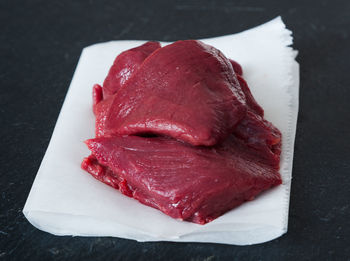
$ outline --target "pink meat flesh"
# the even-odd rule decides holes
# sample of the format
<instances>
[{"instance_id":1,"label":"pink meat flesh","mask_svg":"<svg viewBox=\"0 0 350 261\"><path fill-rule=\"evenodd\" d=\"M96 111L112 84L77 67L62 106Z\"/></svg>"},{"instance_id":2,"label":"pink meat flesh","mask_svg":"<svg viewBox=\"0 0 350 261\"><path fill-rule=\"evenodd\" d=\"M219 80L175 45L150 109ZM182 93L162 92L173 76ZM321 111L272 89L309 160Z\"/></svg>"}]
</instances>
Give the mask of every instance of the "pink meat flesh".
<instances>
[{"instance_id":1,"label":"pink meat flesh","mask_svg":"<svg viewBox=\"0 0 350 261\"><path fill-rule=\"evenodd\" d=\"M131 77L139 68L145 59L153 52L161 47L158 42L148 42L138 47L133 48L123 52L117 56L103 84L103 97L106 98L114 94L124 85L128 82Z\"/></svg>"},{"instance_id":2,"label":"pink meat flesh","mask_svg":"<svg viewBox=\"0 0 350 261\"><path fill-rule=\"evenodd\" d=\"M241 65L235 61L231 59L229 59L230 62L236 75L242 76L243 75L243 71Z\"/></svg>"},{"instance_id":3,"label":"pink meat flesh","mask_svg":"<svg viewBox=\"0 0 350 261\"><path fill-rule=\"evenodd\" d=\"M242 68L237 62L227 59L220 51L199 41L179 41L162 48L157 42L150 42L124 52L117 57L106 78L103 87L97 84L93 88L93 108L96 118L96 138L85 141L92 154L83 160L81 167L96 178L144 204L158 209L171 217L201 224L207 223L265 190L281 183L279 168L281 149L281 132L272 124L264 119L264 111L254 98L243 76Z\"/></svg>"},{"instance_id":4,"label":"pink meat flesh","mask_svg":"<svg viewBox=\"0 0 350 261\"><path fill-rule=\"evenodd\" d=\"M246 112L245 98L231 64L228 59L224 57L222 53L216 49L197 41L180 41L156 50L147 58L124 86L113 96L113 100L104 119L104 134L113 135L122 135L141 134L147 132L170 136L187 142L193 145L213 145L225 139L233 130L235 126L244 116Z\"/></svg>"},{"instance_id":5,"label":"pink meat flesh","mask_svg":"<svg viewBox=\"0 0 350 261\"><path fill-rule=\"evenodd\" d=\"M86 143L93 154L82 162L82 167L99 180L119 190L124 194L132 197L147 205L158 209L174 218L204 224L216 218L225 212L242 203L253 198L263 191L281 183L281 179L277 170L260 162L256 155L251 150L232 135L223 144L212 147L196 147L167 138L158 137L154 138L147 138L134 136L114 137L105 137L88 140Z\"/></svg>"}]
</instances>

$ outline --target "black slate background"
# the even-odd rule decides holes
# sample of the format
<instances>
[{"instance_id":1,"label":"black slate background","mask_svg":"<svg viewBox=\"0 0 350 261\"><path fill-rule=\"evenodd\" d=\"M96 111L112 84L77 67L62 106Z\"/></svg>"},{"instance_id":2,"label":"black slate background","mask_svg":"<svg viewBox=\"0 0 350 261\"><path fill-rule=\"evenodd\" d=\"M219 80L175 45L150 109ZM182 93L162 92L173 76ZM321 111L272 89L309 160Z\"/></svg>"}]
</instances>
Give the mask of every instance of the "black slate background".
<instances>
[{"instance_id":1,"label":"black slate background","mask_svg":"<svg viewBox=\"0 0 350 261\"><path fill-rule=\"evenodd\" d=\"M40 1L2 1L0 3L0 153L0 194L0 260L204 260L350 260L350 188L350 119L349 115L350 83L350 2L325 0L317 1L144 1ZM21 212L51 135L80 54L83 47L98 42L123 39L148 39L172 41L177 39L210 37L239 32L267 21L281 14L284 21L294 33L294 47L300 51L297 59L301 65L300 111L297 131L288 233L277 240L263 244L243 247L214 244L160 242L156 243L139 243L129 240L113 238L58 237L38 230L28 223Z\"/></svg>"}]
</instances>

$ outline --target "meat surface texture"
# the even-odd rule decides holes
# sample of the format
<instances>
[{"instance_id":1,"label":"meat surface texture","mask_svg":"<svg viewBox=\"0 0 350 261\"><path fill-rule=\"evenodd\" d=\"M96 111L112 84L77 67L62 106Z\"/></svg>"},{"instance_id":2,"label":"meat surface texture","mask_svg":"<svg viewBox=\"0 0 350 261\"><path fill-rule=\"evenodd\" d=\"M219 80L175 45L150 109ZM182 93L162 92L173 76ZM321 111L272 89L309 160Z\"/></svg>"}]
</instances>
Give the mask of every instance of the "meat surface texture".
<instances>
[{"instance_id":1,"label":"meat surface texture","mask_svg":"<svg viewBox=\"0 0 350 261\"><path fill-rule=\"evenodd\" d=\"M141 134L147 132L170 136L187 142L193 145L213 145L225 139L233 130L235 126L244 116L246 112L245 98L230 62L219 50L198 41L180 41L156 50L146 58L140 67L129 80L113 97L108 112L104 112L103 117L97 116L103 120L103 135L122 135Z\"/></svg>"},{"instance_id":2,"label":"meat surface texture","mask_svg":"<svg viewBox=\"0 0 350 261\"><path fill-rule=\"evenodd\" d=\"M134 136L114 137L105 137L93 139L86 142L93 155L84 161L83 168L90 172L94 177L107 184L120 189L121 192L138 200L142 203L160 210L173 218L195 222L201 224L209 222L225 212L247 200L251 200L259 193L282 182L277 170L260 163L256 159L256 155L236 138L232 134L223 144L212 147L196 147L164 137L148 138Z\"/></svg>"},{"instance_id":3,"label":"meat surface texture","mask_svg":"<svg viewBox=\"0 0 350 261\"><path fill-rule=\"evenodd\" d=\"M236 61L228 59L218 50L199 41L187 40L178 42L162 47L156 42L150 42L124 52L117 56L102 86L95 84L93 88L93 110L96 117L96 138L85 141L92 154L83 160L81 167L97 179L146 205L153 207L174 218L202 224L209 222L246 201L254 199L261 192L282 183L279 168L281 149L281 132L271 123L264 119L264 111L254 98L244 77L242 68Z\"/></svg>"},{"instance_id":4,"label":"meat surface texture","mask_svg":"<svg viewBox=\"0 0 350 261\"><path fill-rule=\"evenodd\" d=\"M140 46L123 52L117 56L103 84L103 94L104 98L108 98L110 96L114 94L124 85L128 82L131 77L139 68L145 59L153 52L161 47L158 42L148 42Z\"/></svg>"}]
</instances>

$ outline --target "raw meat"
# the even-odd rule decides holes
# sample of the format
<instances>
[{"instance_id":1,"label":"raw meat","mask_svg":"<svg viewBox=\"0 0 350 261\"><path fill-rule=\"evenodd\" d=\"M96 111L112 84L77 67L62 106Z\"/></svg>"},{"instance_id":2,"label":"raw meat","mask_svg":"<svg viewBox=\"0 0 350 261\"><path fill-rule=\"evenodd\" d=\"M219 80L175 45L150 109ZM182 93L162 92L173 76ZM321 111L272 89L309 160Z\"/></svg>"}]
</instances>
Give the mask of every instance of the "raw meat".
<instances>
[{"instance_id":1,"label":"raw meat","mask_svg":"<svg viewBox=\"0 0 350 261\"><path fill-rule=\"evenodd\" d=\"M98 84L95 84L93 87L92 95L93 105L93 111L95 115L99 115L98 114L96 111L98 110L98 107L106 107L98 104L103 101L103 91L102 87ZM106 111L106 108L105 109Z\"/></svg>"},{"instance_id":2,"label":"raw meat","mask_svg":"<svg viewBox=\"0 0 350 261\"><path fill-rule=\"evenodd\" d=\"M248 111L246 116L237 126L233 132L234 135L239 139L248 147L252 149L251 153L255 153L258 157L255 159L264 163L274 167L275 169L279 169L280 156L281 150L281 134L279 130L269 122L264 119L260 116L250 111Z\"/></svg>"},{"instance_id":3,"label":"raw meat","mask_svg":"<svg viewBox=\"0 0 350 261\"><path fill-rule=\"evenodd\" d=\"M104 81L103 88L100 85L96 84L93 87L93 110L96 115L96 110L97 104L104 100L102 99L107 99L117 92L121 87L125 85L132 76L139 68L145 59L152 53L157 49L161 47L159 42L146 42L146 43L138 47L127 50L118 55L115 60L109 71L108 75ZM100 106L107 110L105 104ZM98 110L101 112L101 109Z\"/></svg>"},{"instance_id":4,"label":"raw meat","mask_svg":"<svg viewBox=\"0 0 350 261\"><path fill-rule=\"evenodd\" d=\"M97 118L103 119L103 135L126 135L148 133L150 132L168 136L185 141L193 145L213 145L225 139L233 130L236 125L246 114L245 98L230 62L220 51L199 41L189 40L187 41L180 41L156 50L143 62L139 68L122 88L114 95L107 112L103 112L103 117L97 115Z\"/></svg>"},{"instance_id":5,"label":"raw meat","mask_svg":"<svg viewBox=\"0 0 350 261\"><path fill-rule=\"evenodd\" d=\"M153 52L161 47L158 42L148 42L138 47L133 48L123 52L117 56L103 84L103 97L106 98L114 94L124 85L128 82L131 77L139 68L145 59Z\"/></svg>"},{"instance_id":6,"label":"raw meat","mask_svg":"<svg viewBox=\"0 0 350 261\"><path fill-rule=\"evenodd\" d=\"M138 200L142 203L155 208L174 218L204 224L211 221L232 208L252 199L261 192L271 187L281 184L281 179L277 170L265 164L259 162L259 158L251 150L232 135L223 144L212 147L196 147L164 137L148 138L134 136L114 137L105 137L93 139L86 142L92 153L90 157L85 159L82 164L82 168L86 170L99 180L118 189L124 194Z\"/></svg>"},{"instance_id":7,"label":"raw meat","mask_svg":"<svg viewBox=\"0 0 350 261\"><path fill-rule=\"evenodd\" d=\"M281 132L264 118L264 111L254 98L246 81L242 78L243 69L237 62L227 59L216 49L197 41L178 41L161 49L157 42L149 42L141 46L124 52L117 57L102 87L96 83L93 88L93 108L96 118L96 138L86 142L92 154L83 160L81 167L99 180L138 200L142 203L160 210L171 217L201 224L205 224L246 201L251 200L262 191L281 183L279 168L281 148Z\"/></svg>"}]
</instances>

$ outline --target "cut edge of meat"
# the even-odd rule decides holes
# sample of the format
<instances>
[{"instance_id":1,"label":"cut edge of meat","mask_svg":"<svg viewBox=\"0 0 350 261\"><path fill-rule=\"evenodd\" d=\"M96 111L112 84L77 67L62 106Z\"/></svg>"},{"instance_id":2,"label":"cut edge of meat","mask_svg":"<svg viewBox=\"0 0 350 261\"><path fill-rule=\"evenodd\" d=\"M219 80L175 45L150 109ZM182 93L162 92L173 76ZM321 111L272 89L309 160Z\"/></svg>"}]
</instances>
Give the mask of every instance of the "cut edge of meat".
<instances>
[{"instance_id":1,"label":"cut edge of meat","mask_svg":"<svg viewBox=\"0 0 350 261\"><path fill-rule=\"evenodd\" d=\"M245 191L231 197L227 198L226 202L217 205L209 211L205 208L209 203L201 201L197 203L200 207L190 216L183 218L178 218L184 214L175 208L170 211L164 209L151 199L144 196L148 193L139 190L135 190L128 184L127 180L120 177L110 169L110 168L99 163L95 156L92 153L89 157L85 157L81 165L82 169L86 171L96 179L118 190L123 194L136 200L143 204L161 211L166 215L179 220L191 222L203 225L210 222L231 210L243 204L247 201L253 200L266 190L282 183L282 179L277 179L275 183L260 188L252 187ZM222 193L211 198L208 197L208 201L214 202L224 197L221 196L225 195L226 191L222 191ZM224 208L220 206L224 204Z\"/></svg>"},{"instance_id":2,"label":"cut edge of meat","mask_svg":"<svg viewBox=\"0 0 350 261\"><path fill-rule=\"evenodd\" d=\"M210 222L228 212L243 204L248 201L251 201L260 196L261 193L269 189L278 185L282 184L282 180L280 179L274 183L260 188L255 187L251 187L251 188L245 191L231 197L228 197L225 203L220 202L223 207L218 205L214 205L215 207L208 213L207 209L203 208L203 205L190 217L185 220L203 225ZM210 201L216 202L218 198L222 198L222 195L217 195L216 197L210 198ZM225 195L225 192L222 193Z\"/></svg>"},{"instance_id":3,"label":"cut edge of meat","mask_svg":"<svg viewBox=\"0 0 350 261\"><path fill-rule=\"evenodd\" d=\"M255 184L244 191L227 197L225 202L220 204L212 204L213 208L209 211L205 206L211 202L216 202L223 198L226 191L224 190L212 197L201 197L193 204L199 207L194 212L186 213L185 210L180 211L176 208L170 209L158 204L156 198L152 198L152 194L139 188L134 189L120 173L117 173L107 166L108 159L103 163L99 162L95 155L92 154L84 159L80 166L95 178L100 181L118 190L123 194L133 198L144 204L160 210L167 215L174 218L201 224L205 224L215 219L230 210L242 204L246 201L252 200L262 192L270 188L282 183L281 176L277 171L279 178L272 183L259 187L254 187ZM238 138L241 145L250 148L250 154L260 158L257 162L268 165L276 171L279 169L281 146L281 134L279 130L269 122L264 119L264 111L261 106L257 103L250 90L247 83L242 77L243 71L241 66L233 60L227 58L218 50L211 46L210 47L215 49L220 59L226 59L233 70L233 74L238 84L239 90L244 97L245 105L248 109L245 116L236 124L233 133ZM104 95L104 88L97 84L93 85L93 111L96 116L96 137L108 137L129 134L131 133L105 133L103 129L107 115L106 113L98 116L98 112L105 107L112 103L112 97L116 95L127 84L121 85L117 92L111 95ZM177 137L165 132L160 134L157 130L148 128L146 131L143 129L130 134L135 135L142 135L146 134L155 135L166 135L173 138L178 139L181 144L184 141L196 146L201 145L207 146L218 145L225 140L224 138L217 140L212 140L211 134L208 134L208 141L203 143L196 143L187 137L185 132ZM132 71L131 76L149 59L159 51L165 47L161 48L159 42L147 42L145 44L126 51L117 56L110 70L111 71L119 56L148 44L157 44L160 46L149 53L145 53L146 56L138 66L137 70ZM248 136L255 126L255 136ZM259 121L258 125L251 127L253 121ZM133 77L129 76L128 80ZM206 46L203 42L199 42ZM84 142L88 145L88 141Z\"/></svg>"},{"instance_id":4,"label":"cut edge of meat","mask_svg":"<svg viewBox=\"0 0 350 261\"><path fill-rule=\"evenodd\" d=\"M237 62L235 60L229 59L230 62L236 75L242 76L243 74L243 70L241 65Z\"/></svg>"},{"instance_id":5,"label":"cut edge of meat","mask_svg":"<svg viewBox=\"0 0 350 261\"><path fill-rule=\"evenodd\" d=\"M105 133L109 135L138 135L139 133L152 132L158 135L166 135L186 142L195 146L201 145L210 146L222 141L230 134L241 119L243 118L247 108L245 99L245 95L242 89L230 62L218 49L198 41L188 40L184 40L163 47L156 50L145 59L134 75L113 97L113 101L105 118ZM148 74L153 75L154 71L142 70L146 67L154 68L153 63L157 64L160 62L153 59L156 55L160 56L160 60L164 60L162 57L167 55L166 51L170 50L173 52L179 50L183 51L187 45L192 46L196 52L202 53L202 59L208 59L208 63L212 64L213 69L212 72L220 71L220 81L214 81L209 77L204 77L205 83L198 82L190 87L186 86L182 92L197 95L198 106L197 110L201 110L204 105L204 101L200 99L199 94L202 90L204 100L207 104L208 109L207 113L195 110L185 98L185 103L171 102L162 88L153 86L146 89L149 90L158 89L160 93L150 93L148 99L156 99L152 102L140 102L140 96L145 95L145 86L144 82ZM174 107L172 113L162 118L160 116L164 115L158 112L167 108L166 105ZM179 116L181 111L188 108L190 113L185 114L187 118L191 119L191 122L185 121ZM212 115L214 111L218 112L209 123L207 117L197 115ZM213 95L214 91L214 87L220 95ZM123 101L132 99L128 104ZM129 103L130 103L134 106L131 110ZM198 120L193 122L194 117ZM148 122L143 122L144 118ZM158 124L153 124L156 120ZM192 87L198 85L198 88Z\"/></svg>"},{"instance_id":6,"label":"cut edge of meat","mask_svg":"<svg viewBox=\"0 0 350 261\"><path fill-rule=\"evenodd\" d=\"M279 168L281 149L282 135L280 131L270 122L266 120L260 116L248 110L246 117L238 124L233 133L236 137L242 141L245 145L252 149L255 154L261 158L261 162L272 166L276 169L280 169Z\"/></svg>"}]
</instances>

